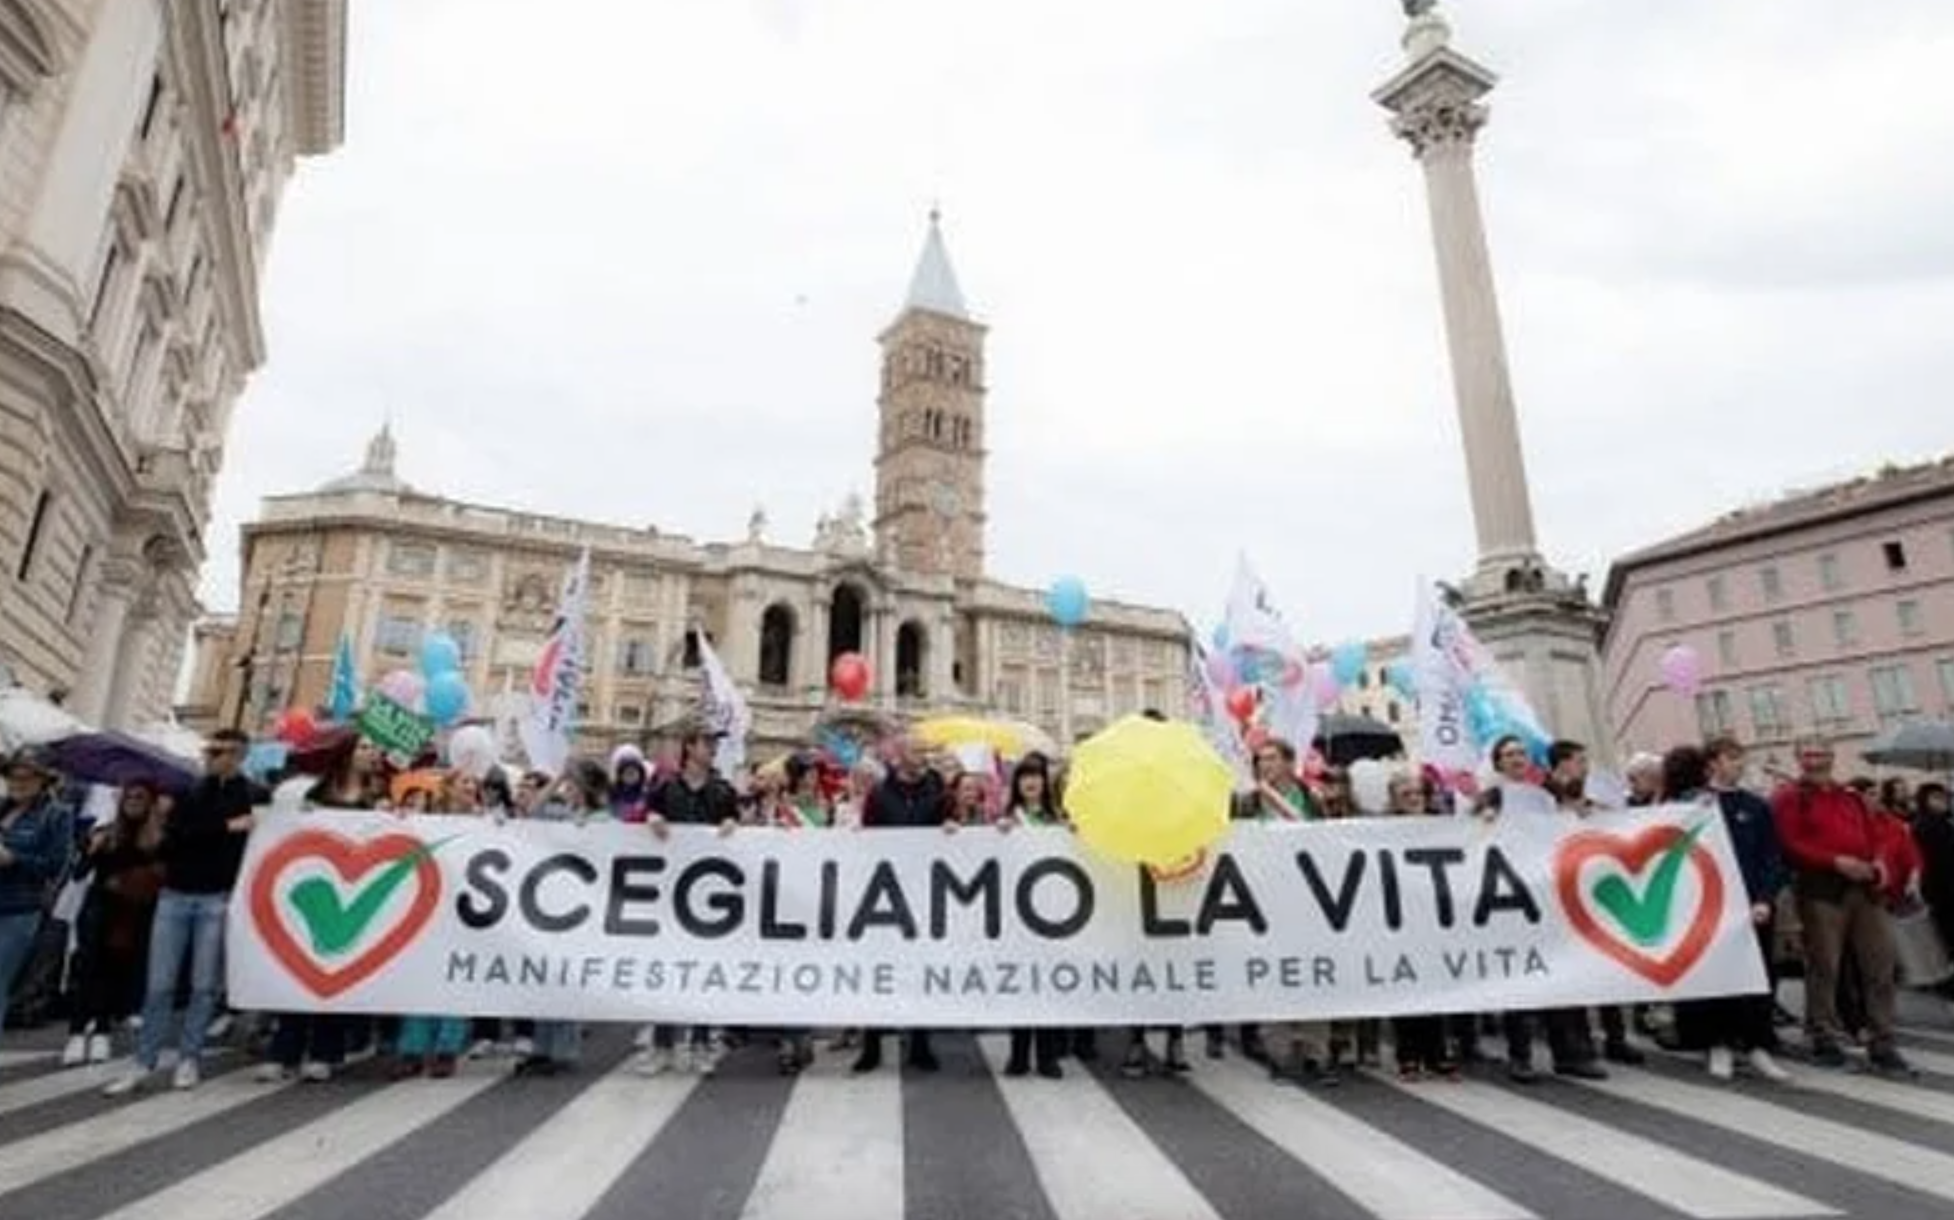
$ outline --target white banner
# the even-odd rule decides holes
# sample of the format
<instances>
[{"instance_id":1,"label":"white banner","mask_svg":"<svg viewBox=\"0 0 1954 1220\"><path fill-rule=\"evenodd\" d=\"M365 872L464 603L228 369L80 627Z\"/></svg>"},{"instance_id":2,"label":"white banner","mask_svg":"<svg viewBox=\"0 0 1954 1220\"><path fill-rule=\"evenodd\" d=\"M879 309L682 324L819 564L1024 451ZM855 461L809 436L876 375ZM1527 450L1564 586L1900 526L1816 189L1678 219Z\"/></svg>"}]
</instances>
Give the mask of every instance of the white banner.
<instances>
[{"instance_id":1,"label":"white banner","mask_svg":"<svg viewBox=\"0 0 1954 1220\"><path fill-rule=\"evenodd\" d=\"M1234 828L1191 878L1166 884L1087 854L1064 829L839 831L677 828L661 843L644 826L517 822L336 812L270 814L253 835L229 920L229 996L240 1008L793 1026L951 1026L1172 1024L1528 1009L1665 1000L1764 990L1765 978L1740 877L1715 808L1673 806L1631 814L1377 819Z\"/></svg>"}]
</instances>

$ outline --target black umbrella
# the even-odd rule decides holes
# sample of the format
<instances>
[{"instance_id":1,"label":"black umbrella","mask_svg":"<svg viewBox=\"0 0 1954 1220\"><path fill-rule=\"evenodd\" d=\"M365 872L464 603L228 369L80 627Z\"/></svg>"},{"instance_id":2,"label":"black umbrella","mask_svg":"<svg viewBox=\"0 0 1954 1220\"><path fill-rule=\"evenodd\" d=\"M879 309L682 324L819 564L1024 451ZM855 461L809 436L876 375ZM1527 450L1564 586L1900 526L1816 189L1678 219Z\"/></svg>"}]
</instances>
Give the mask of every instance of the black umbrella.
<instances>
[{"instance_id":1,"label":"black umbrella","mask_svg":"<svg viewBox=\"0 0 1954 1220\"><path fill-rule=\"evenodd\" d=\"M1315 745L1327 762L1336 765L1346 765L1357 760L1393 758L1405 753L1402 737L1386 724L1368 717L1339 713L1328 713L1320 717Z\"/></svg>"},{"instance_id":2,"label":"black umbrella","mask_svg":"<svg viewBox=\"0 0 1954 1220\"><path fill-rule=\"evenodd\" d=\"M1900 726L1880 738L1863 752L1866 760L1876 765L1928 771L1954 771L1954 724L1946 722L1915 722Z\"/></svg>"}]
</instances>

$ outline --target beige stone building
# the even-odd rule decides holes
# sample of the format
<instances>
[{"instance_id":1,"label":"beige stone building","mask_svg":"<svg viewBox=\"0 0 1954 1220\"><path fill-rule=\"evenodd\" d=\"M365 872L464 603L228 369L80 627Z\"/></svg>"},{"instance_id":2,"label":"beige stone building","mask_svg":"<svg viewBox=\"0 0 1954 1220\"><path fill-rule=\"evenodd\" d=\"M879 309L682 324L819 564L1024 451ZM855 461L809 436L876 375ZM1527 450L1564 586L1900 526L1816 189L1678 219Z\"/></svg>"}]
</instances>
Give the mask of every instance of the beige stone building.
<instances>
[{"instance_id":1,"label":"beige stone building","mask_svg":"<svg viewBox=\"0 0 1954 1220\"><path fill-rule=\"evenodd\" d=\"M346 35L345 0L0 0L0 660L23 685L63 696L83 718L120 727L166 714L193 620L212 483L221 465L231 412L248 374L266 358L259 307L260 272L282 193L297 159L336 148L343 130Z\"/></svg>"},{"instance_id":2,"label":"beige stone building","mask_svg":"<svg viewBox=\"0 0 1954 1220\"><path fill-rule=\"evenodd\" d=\"M869 659L875 682L867 707L889 721L933 711L982 710L1030 720L1063 739L1149 705L1176 710L1184 697L1188 627L1178 612L1095 601L1089 621L1065 641L1045 611L1043 594L985 578L985 329L969 316L934 218L903 309L883 334L874 508L851 498L820 521L810 547L778 544L757 510L744 539L705 543L674 534L531 514L447 499L412 488L396 472L395 440L382 430L357 471L308 493L271 497L243 532L242 602L237 620L203 624L188 718L260 728L281 709L325 700L337 639L349 635L364 681L415 663L423 633L443 628L461 643L479 714L509 718L541 649L566 571L585 546L592 551L593 610L586 632L590 669L582 731L587 749L643 738L694 710L699 699L698 642L702 633L750 696L759 751L802 742L819 719L837 712L826 679L833 657L854 650Z\"/></svg>"}]
</instances>

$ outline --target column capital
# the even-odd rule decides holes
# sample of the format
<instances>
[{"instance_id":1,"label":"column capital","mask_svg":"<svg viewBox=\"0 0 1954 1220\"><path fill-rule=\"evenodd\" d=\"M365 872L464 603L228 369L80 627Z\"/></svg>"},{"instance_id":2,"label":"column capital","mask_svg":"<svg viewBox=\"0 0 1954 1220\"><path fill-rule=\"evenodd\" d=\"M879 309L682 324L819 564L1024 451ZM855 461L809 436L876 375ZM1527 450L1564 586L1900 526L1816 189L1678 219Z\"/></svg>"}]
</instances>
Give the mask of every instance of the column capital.
<instances>
[{"instance_id":1,"label":"column capital","mask_svg":"<svg viewBox=\"0 0 1954 1220\"><path fill-rule=\"evenodd\" d=\"M1399 113L1392 121L1391 130L1410 145L1415 156L1422 159L1433 153L1454 150L1470 151L1478 132L1487 122L1490 110L1482 103L1468 100L1433 97L1418 103Z\"/></svg>"}]
</instances>

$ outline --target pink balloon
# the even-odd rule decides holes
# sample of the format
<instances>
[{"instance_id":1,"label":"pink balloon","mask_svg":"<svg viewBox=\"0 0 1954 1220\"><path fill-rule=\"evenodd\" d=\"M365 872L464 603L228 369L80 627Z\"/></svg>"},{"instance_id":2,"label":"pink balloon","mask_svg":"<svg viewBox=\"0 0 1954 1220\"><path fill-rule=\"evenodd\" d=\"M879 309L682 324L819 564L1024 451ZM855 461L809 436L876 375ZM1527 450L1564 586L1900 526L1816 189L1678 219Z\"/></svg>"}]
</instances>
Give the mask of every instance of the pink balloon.
<instances>
[{"instance_id":1,"label":"pink balloon","mask_svg":"<svg viewBox=\"0 0 1954 1220\"><path fill-rule=\"evenodd\" d=\"M409 709L417 709L425 689L425 682L421 675L406 669L396 669L383 676L377 685L379 692L391 700Z\"/></svg>"},{"instance_id":2,"label":"pink balloon","mask_svg":"<svg viewBox=\"0 0 1954 1220\"><path fill-rule=\"evenodd\" d=\"M1671 690L1685 697L1693 697L1701 687L1704 678L1702 657L1694 648L1685 644L1677 644L1666 650L1659 659L1658 668L1664 684Z\"/></svg>"}]
</instances>

